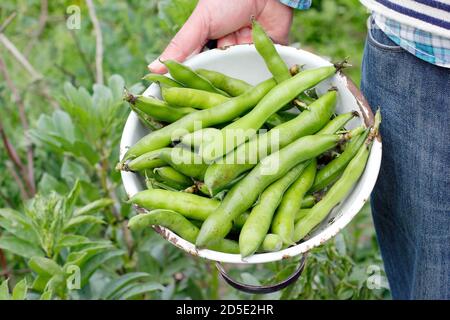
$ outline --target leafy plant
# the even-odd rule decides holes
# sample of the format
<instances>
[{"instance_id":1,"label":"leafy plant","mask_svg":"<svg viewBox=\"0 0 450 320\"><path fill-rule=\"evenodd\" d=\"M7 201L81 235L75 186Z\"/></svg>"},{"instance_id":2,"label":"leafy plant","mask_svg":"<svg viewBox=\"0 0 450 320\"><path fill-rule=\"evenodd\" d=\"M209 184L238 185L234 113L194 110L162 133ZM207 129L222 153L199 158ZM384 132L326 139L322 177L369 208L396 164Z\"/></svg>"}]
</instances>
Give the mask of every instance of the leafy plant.
<instances>
[{"instance_id":1,"label":"leafy plant","mask_svg":"<svg viewBox=\"0 0 450 320\"><path fill-rule=\"evenodd\" d=\"M221 298L282 299L379 299L388 297L388 289L369 290L367 284L369 266L382 266L368 206L360 213L343 234L310 254L304 274L296 284L279 293L262 296L240 293L221 282L214 264L193 257L170 244L151 229L132 233L126 227L127 219L134 213L125 201L127 197L121 185L120 176L113 168L118 158L118 142L129 110L122 100L122 92L125 85L132 93L140 93L145 88L139 79L146 72L146 65L160 54L167 42L182 25L195 6L197 0L146 0L106 2L94 1L103 36L103 61L104 84L96 83L95 74L96 43L93 38L93 26L84 1L77 1L81 15L81 29L69 30L61 14L73 1L48 1L47 11L40 0L3 1L0 11L0 20L5 22L14 10L17 16L2 31L40 76L40 80L35 79L10 52L0 45L0 58L4 63L0 84L1 132L16 152L24 168L17 166L2 142L0 149L0 259L0 277L7 279L0 284L0 298L43 299L217 299ZM362 53L366 12L357 0L314 1L312 10L296 11L290 42L299 42L302 47L337 60L349 55L354 67L348 71L357 83L359 78L359 63ZM266 283L280 280L296 268L296 261L286 261L259 266L247 266L242 269L229 268L233 276L249 283ZM36 194L23 182L29 178ZM28 126L23 126L22 115L28 120ZM5 74L9 75L10 82L6 81Z\"/></svg>"}]
</instances>

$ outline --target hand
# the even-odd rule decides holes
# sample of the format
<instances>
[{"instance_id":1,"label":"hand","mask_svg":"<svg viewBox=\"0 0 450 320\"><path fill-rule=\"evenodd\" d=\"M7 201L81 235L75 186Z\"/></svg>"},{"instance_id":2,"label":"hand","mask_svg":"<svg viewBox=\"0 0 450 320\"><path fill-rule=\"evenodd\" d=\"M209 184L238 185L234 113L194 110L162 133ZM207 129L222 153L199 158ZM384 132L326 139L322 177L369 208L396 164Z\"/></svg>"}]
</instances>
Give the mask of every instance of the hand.
<instances>
[{"instance_id":1,"label":"hand","mask_svg":"<svg viewBox=\"0 0 450 320\"><path fill-rule=\"evenodd\" d=\"M251 26L251 17L254 16L263 27L271 38L275 43L288 44L288 35L292 20L292 9L276 0L200 0L192 14L183 26L171 41L162 54L159 59L163 60L173 59L181 62L191 55L200 52L209 39L217 39L217 46L220 48L238 44L252 43ZM158 73L164 73L167 71L164 65L157 59L151 63L148 67L151 72Z\"/></svg>"}]
</instances>

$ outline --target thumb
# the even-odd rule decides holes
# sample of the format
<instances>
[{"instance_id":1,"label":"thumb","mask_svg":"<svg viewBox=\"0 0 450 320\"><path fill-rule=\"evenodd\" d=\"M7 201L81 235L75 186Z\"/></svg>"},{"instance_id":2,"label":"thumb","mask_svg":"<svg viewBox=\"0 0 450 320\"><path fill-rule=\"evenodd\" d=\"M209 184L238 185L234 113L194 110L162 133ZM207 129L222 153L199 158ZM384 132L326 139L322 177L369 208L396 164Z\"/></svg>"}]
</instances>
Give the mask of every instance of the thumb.
<instances>
[{"instance_id":1,"label":"thumb","mask_svg":"<svg viewBox=\"0 0 450 320\"><path fill-rule=\"evenodd\" d=\"M193 53L199 52L206 42L208 38L209 28L202 10L198 6L183 26L170 42L159 58L148 65L149 71L156 73L163 73L167 71L166 67L158 60L166 61L170 59L182 62Z\"/></svg>"}]
</instances>

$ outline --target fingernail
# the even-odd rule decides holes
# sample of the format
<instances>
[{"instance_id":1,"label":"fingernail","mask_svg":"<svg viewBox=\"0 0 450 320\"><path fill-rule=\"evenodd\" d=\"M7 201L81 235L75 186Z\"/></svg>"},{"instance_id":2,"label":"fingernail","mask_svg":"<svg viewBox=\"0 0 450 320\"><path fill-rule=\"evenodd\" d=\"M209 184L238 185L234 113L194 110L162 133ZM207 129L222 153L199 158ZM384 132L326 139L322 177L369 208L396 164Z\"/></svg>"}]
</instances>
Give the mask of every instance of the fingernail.
<instances>
[{"instance_id":1,"label":"fingernail","mask_svg":"<svg viewBox=\"0 0 450 320\"><path fill-rule=\"evenodd\" d=\"M165 66L157 59L148 65L148 69L152 72L157 73L163 71L165 68Z\"/></svg>"}]
</instances>

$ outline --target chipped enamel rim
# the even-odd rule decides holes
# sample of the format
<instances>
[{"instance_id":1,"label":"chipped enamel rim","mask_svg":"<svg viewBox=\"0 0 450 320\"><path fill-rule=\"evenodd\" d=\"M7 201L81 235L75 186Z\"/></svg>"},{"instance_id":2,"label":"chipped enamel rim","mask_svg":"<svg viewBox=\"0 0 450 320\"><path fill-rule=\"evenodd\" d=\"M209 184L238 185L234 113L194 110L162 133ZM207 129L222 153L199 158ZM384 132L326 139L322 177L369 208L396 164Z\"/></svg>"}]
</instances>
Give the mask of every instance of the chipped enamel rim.
<instances>
[{"instance_id":1,"label":"chipped enamel rim","mask_svg":"<svg viewBox=\"0 0 450 320\"><path fill-rule=\"evenodd\" d=\"M310 234L307 240L286 249L276 252L256 254L243 260L239 254L229 254L206 249L198 250L194 245L167 229L159 226L153 228L166 239L176 246L192 255L211 260L227 263L251 264L272 262L293 257L309 251L313 248L321 245L339 233L354 217L360 210L369 198L376 181L380 168L382 152L381 138L375 140L363 175L344 201L334 208L327 218L316 228ZM205 68L222 72L234 77L238 77L252 84L261 82L271 76L262 59L256 51L254 45L237 45L224 50L216 49L203 52L187 60L185 64L193 68ZM360 118L351 120L347 127L352 128L364 123L368 127L373 121L374 115L365 98L352 81L344 75L336 74L335 76L320 83L316 88L321 95L331 86L337 87L339 94L336 109L338 114L354 110L360 114ZM303 65L305 69L330 65L325 59L309 52L291 47L277 45L277 50L289 66L296 64ZM125 125L120 144L120 159L124 155L127 149L147 132L132 111ZM144 189L144 187L136 174L122 171L121 174L124 187L129 197ZM143 94L160 97L159 88L156 84L152 84Z\"/></svg>"}]
</instances>

